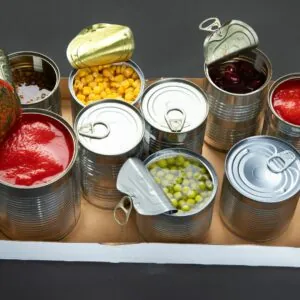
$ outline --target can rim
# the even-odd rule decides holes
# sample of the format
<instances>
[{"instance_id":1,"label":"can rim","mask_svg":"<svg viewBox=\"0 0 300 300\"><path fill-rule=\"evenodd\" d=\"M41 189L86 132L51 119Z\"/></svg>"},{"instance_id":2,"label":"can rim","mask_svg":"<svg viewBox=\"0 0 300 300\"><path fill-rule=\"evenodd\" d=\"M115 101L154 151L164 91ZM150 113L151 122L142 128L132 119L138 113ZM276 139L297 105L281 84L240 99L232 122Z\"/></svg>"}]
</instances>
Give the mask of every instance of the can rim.
<instances>
[{"instance_id":1,"label":"can rim","mask_svg":"<svg viewBox=\"0 0 300 300\"><path fill-rule=\"evenodd\" d=\"M45 183L35 185L31 186L17 185L11 184L7 182L0 180L0 185L4 185L9 187L12 188L22 190L34 190L42 188L49 186L54 183L59 181L61 179L68 173L69 173L73 166L76 160L78 153L78 144L76 136L74 131L67 121L65 120L59 115L51 111L45 110L47 109L35 108L25 108L22 110L22 114L24 113L35 114L39 114L44 115L60 123L68 132L72 138L74 147L72 158L67 167L67 168L56 176L53 177L53 179Z\"/></svg>"},{"instance_id":2,"label":"can rim","mask_svg":"<svg viewBox=\"0 0 300 300\"><path fill-rule=\"evenodd\" d=\"M173 218L178 217L182 218L186 217L190 217L195 215L203 211L210 205L214 202L218 189L219 184L218 179L218 177L214 168L210 162L203 156L199 154L189 150L185 148L166 148L168 149L163 149L156 152L147 157L143 162L146 167L155 159L158 157L171 157L173 152L174 154L179 151L179 153L189 157L195 158L199 161L204 164L204 165L208 171L209 172L214 184L213 186L213 190L210 196L204 206L199 210L199 209L195 211L185 212L184 215L180 215L164 213L162 215Z\"/></svg>"},{"instance_id":3,"label":"can rim","mask_svg":"<svg viewBox=\"0 0 300 300\"><path fill-rule=\"evenodd\" d=\"M61 78L60 72L58 67L54 60L42 53L41 53L34 51L17 51L19 52L15 52L8 54L8 59L10 63L10 59L17 57L24 56L36 56L42 59L48 63L53 69L56 75L56 81L55 85L50 93L44 98L39 101L34 102L29 104L20 104L25 108L29 108L34 105L38 103L40 103L46 100L52 96L56 91L59 87L60 82Z\"/></svg>"},{"instance_id":4,"label":"can rim","mask_svg":"<svg viewBox=\"0 0 300 300\"><path fill-rule=\"evenodd\" d=\"M298 79L300 82L300 73L290 73L280 77L275 81L272 84L268 92L268 105L274 115L283 122L295 128L299 128L300 130L300 125L294 124L289 122L285 120L279 115L278 115L273 106L272 100L273 98L273 94L278 87L285 82L290 81L288 80Z\"/></svg>"},{"instance_id":5,"label":"can rim","mask_svg":"<svg viewBox=\"0 0 300 300\"><path fill-rule=\"evenodd\" d=\"M239 93L241 94L229 92L218 87L211 79L209 75L208 69L208 65L204 62L204 70L206 78L207 78L211 85L212 85L218 90L226 94L233 96L239 97L250 96L254 94L263 90L269 83L272 77L272 66L270 61L266 54L261 50L257 48L253 48L255 49L250 49L249 51L241 53L239 54L247 54L247 52L256 52L261 55L265 60L265 62L267 66L268 73L266 77L266 79L263 85L259 88L249 93ZM232 59L239 56L238 55L236 56L230 59Z\"/></svg>"}]
</instances>

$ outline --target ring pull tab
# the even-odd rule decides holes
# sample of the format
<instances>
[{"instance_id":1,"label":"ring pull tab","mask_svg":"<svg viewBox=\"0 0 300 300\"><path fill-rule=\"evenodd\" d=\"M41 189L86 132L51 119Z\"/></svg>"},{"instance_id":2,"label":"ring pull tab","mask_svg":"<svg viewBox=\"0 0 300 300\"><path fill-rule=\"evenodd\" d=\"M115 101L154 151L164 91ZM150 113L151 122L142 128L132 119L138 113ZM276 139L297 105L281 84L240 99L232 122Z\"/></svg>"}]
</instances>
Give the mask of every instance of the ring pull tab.
<instances>
[{"instance_id":1,"label":"ring pull tab","mask_svg":"<svg viewBox=\"0 0 300 300\"><path fill-rule=\"evenodd\" d=\"M117 205L114 209L114 218L117 223L122 226L126 225L128 222L132 209L133 206L131 197L127 196L124 196ZM121 213L121 217L123 214L123 219L120 219L118 215L118 212Z\"/></svg>"},{"instance_id":2,"label":"ring pull tab","mask_svg":"<svg viewBox=\"0 0 300 300\"><path fill-rule=\"evenodd\" d=\"M220 20L219 19L215 17L211 17L211 18L206 19L200 23L199 28L201 30L210 32L214 32L218 30L221 26ZM206 24L207 23L209 24Z\"/></svg>"},{"instance_id":3,"label":"ring pull tab","mask_svg":"<svg viewBox=\"0 0 300 300\"><path fill-rule=\"evenodd\" d=\"M296 155L292 152L288 150L275 154L268 159L267 164L268 168L274 173L280 173L286 170L296 159Z\"/></svg>"},{"instance_id":4,"label":"ring pull tab","mask_svg":"<svg viewBox=\"0 0 300 300\"><path fill-rule=\"evenodd\" d=\"M168 126L172 132L179 132L183 129L186 119L186 114L183 109L177 108L171 108L167 110L165 114L165 119ZM180 112L182 116L178 118L170 118L169 115L172 112L176 112L174 111Z\"/></svg>"},{"instance_id":5,"label":"ring pull tab","mask_svg":"<svg viewBox=\"0 0 300 300\"><path fill-rule=\"evenodd\" d=\"M80 135L86 137L94 139L102 139L107 137L110 133L110 129L109 125L103 122L94 122L80 127L79 132ZM98 133L95 131L101 131L101 133L96 134ZM101 129L96 127L98 127L101 126Z\"/></svg>"}]
</instances>

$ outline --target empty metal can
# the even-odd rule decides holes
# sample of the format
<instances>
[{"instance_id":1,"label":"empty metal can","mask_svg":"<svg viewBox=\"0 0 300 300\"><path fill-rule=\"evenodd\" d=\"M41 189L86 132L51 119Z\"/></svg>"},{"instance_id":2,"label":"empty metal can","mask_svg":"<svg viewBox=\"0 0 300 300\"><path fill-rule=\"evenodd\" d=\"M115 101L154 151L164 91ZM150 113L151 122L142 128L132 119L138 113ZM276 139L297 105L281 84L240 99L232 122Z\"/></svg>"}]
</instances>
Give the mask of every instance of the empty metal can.
<instances>
[{"instance_id":1,"label":"empty metal can","mask_svg":"<svg viewBox=\"0 0 300 300\"><path fill-rule=\"evenodd\" d=\"M257 136L243 140L238 143L228 152L225 163L225 171L221 196L220 199L220 215L226 226L232 231L243 238L254 241L266 241L277 237L286 230L294 214L300 195L300 156L296 149L282 140L273 137L261 136Z\"/></svg>"},{"instance_id":2,"label":"empty metal can","mask_svg":"<svg viewBox=\"0 0 300 300\"><path fill-rule=\"evenodd\" d=\"M80 144L80 151L81 187L85 198L91 203L101 208L112 209L123 195L116 189L116 180L120 169L124 162L130 157L140 157L143 152L144 120L137 109L123 101L113 99L96 102L91 104L82 109L76 118L74 127Z\"/></svg>"},{"instance_id":3,"label":"empty metal can","mask_svg":"<svg viewBox=\"0 0 300 300\"><path fill-rule=\"evenodd\" d=\"M197 153L202 153L202 149L207 117L209 108L205 93L196 85L189 81L181 79L163 79L158 81L151 85L146 89L142 98L141 107L141 111L146 121L145 144L145 156L160 150L167 148L186 148Z\"/></svg>"},{"instance_id":4,"label":"empty metal can","mask_svg":"<svg viewBox=\"0 0 300 300\"><path fill-rule=\"evenodd\" d=\"M277 90L280 90L281 86L286 83L290 83L294 81L299 83L300 87L300 73L296 73L294 74L289 74L282 77L276 80L272 85L269 90L268 95L268 107L266 112L264 124L262 134L273 136L280 138L286 141L295 147L300 152L300 126L289 122L283 119L275 110L273 104L273 97ZM297 109L296 107L293 109Z\"/></svg>"},{"instance_id":5,"label":"empty metal can","mask_svg":"<svg viewBox=\"0 0 300 300\"><path fill-rule=\"evenodd\" d=\"M0 180L0 227L2 232L11 239L20 240L59 240L68 234L73 228L79 219L80 211L80 188L78 158L78 149L76 137L70 125L60 116L49 111L38 109L24 109L21 115L29 114L46 116L58 123L65 129L73 143L73 154L69 163L65 170L60 173L48 182L30 186L14 185Z\"/></svg>"},{"instance_id":6,"label":"empty metal can","mask_svg":"<svg viewBox=\"0 0 300 300\"><path fill-rule=\"evenodd\" d=\"M8 55L12 73L12 77L23 108L39 108L48 110L61 115L62 114L61 107L61 99L59 87L60 81L60 72L58 67L52 59L41 53L30 51L20 51Z\"/></svg>"}]
</instances>

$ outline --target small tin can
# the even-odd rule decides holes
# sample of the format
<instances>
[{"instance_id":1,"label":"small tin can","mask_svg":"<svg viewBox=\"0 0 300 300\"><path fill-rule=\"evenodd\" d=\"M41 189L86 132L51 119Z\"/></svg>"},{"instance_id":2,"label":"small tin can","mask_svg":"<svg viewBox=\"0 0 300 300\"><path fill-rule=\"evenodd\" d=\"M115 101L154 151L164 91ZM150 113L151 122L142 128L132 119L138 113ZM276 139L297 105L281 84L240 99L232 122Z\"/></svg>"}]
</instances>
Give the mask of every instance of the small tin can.
<instances>
[{"instance_id":1,"label":"small tin can","mask_svg":"<svg viewBox=\"0 0 300 300\"><path fill-rule=\"evenodd\" d=\"M220 200L220 214L226 226L232 231L245 239L254 241L261 242L273 239L277 237L286 230L294 214L300 195L300 156L296 149L287 143L274 137L260 136L248 138L239 142L228 152L225 163L225 172Z\"/></svg>"},{"instance_id":2,"label":"small tin can","mask_svg":"<svg viewBox=\"0 0 300 300\"><path fill-rule=\"evenodd\" d=\"M282 77L276 80L272 85L269 90L268 95L268 105L266 113L265 118L262 134L273 136L280 138L286 141L292 145L300 152L300 126L286 121L282 117L278 115L274 109L273 104L273 97L276 90L281 88L279 87L286 82L293 81L299 81L299 87L300 85L300 73L293 74L289 74Z\"/></svg>"},{"instance_id":3,"label":"small tin can","mask_svg":"<svg viewBox=\"0 0 300 300\"><path fill-rule=\"evenodd\" d=\"M205 94L198 86L187 80L173 78L171 79L162 79L149 86L144 92L141 103L141 111L146 121L145 144L145 156L166 148L186 148L197 153L202 153L202 149L206 125L206 121L209 109L207 99Z\"/></svg>"},{"instance_id":4,"label":"small tin can","mask_svg":"<svg viewBox=\"0 0 300 300\"><path fill-rule=\"evenodd\" d=\"M74 144L73 156L69 164L65 170L50 181L46 183L32 186L23 186L13 185L6 182L0 181L0 227L2 232L11 239L18 240L59 240L68 234L74 227L79 219L80 211L80 189L77 140L74 132L70 125L60 116L52 112L40 109L24 109L21 115L28 114L32 114L43 115L53 119L61 124L69 134Z\"/></svg>"},{"instance_id":5,"label":"small tin can","mask_svg":"<svg viewBox=\"0 0 300 300\"><path fill-rule=\"evenodd\" d=\"M121 25L101 23L84 28L69 44L67 50L67 57L70 64L75 69L108 64L125 61L129 60L132 56L135 47L133 34L129 27Z\"/></svg>"},{"instance_id":6,"label":"small tin can","mask_svg":"<svg viewBox=\"0 0 300 300\"><path fill-rule=\"evenodd\" d=\"M51 111L60 115L62 114L61 107L61 99L59 87L60 81L60 71L54 61L45 55L37 52L29 51L20 51L8 55L9 60L12 72L12 77L23 108L39 108ZM32 89L25 90L26 85L30 85ZM42 87L38 86L40 80Z\"/></svg>"},{"instance_id":7,"label":"small tin can","mask_svg":"<svg viewBox=\"0 0 300 300\"><path fill-rule=\"evenodd\" d=\"M101 208L110 209L114 208L123 195L116 189L116 180L120 169L124 162L130 157L140 157L143 152L144 121L136 108L122 101L114 99L108 99L100 102L96 102L89 105L80 111L75 121L74 127L80 144L80 151L81 187L85 198L91 203Z\"/></svg>"},{"instance_id":8,"label":"small tin can","mask_svg":"<svg viewBox=\"0 0 300 300\"><path fill-rule=\"evenodd\" d=\"M72 115L73 123L74 123L77 116L80 111L81 110L85 107L83 103L77 99L73 86L74 80L78 71L79 70L73 69L75 70L72 70L69 76L68 83L69 90L71 94L71 103ZM134 62L132 61L129 61L125 62L115 63L112 65L123 65L128 66L135 70L135 71L138 75L141 82L140 91L139 95L137 96L135 101L131 104L138 108L139 108L140 100L143 94L145 86L145 78L143 73L139 66Z\"/></svg>"}]
</instances>

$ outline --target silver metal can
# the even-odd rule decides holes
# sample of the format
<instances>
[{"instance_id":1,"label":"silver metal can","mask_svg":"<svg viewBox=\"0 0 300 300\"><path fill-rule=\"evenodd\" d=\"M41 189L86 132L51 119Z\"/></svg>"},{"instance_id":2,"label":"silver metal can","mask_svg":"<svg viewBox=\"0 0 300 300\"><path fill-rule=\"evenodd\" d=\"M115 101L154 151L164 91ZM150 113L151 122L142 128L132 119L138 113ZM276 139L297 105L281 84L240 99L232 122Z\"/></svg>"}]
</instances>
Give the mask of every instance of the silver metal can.
<instances>
[{"instance_id":1,"label":"silver metal can","mask_svg":"<svg viewBox=\"0 0 300 300\"><path fill-rule=\"evenodd\" d=\"M293 74L289 74L279 78L272 85L269 90L268 95L268 107L266 112L264 124L262 134L273 136L280 138L286 141L292 145L300 152L300 125L293 124L284 120L281 116L278 115L274 109L273 104L273 97L276 90L280 89L281 85L289 82L294 80L299 82L299 88L300 86L300 73Z\"/></svg>"},{"instance_id":2,"label":"silver metal can","mask_svg":"<svg viewBox=\"0 0 300 300\"><path fill-rule=\"evenodd\" d=\"M158 81L151 85L146 89L142 98L141 107L141 111L146 121L145 144L145 154L148 155L160 150L168 148L186 148L197 153L202 153L202 149L207 117L209 108L205 93L196 85L189 81L181 79L172 78L170 79L163 79Z\"/></svg>"},{"instance_id":3,"label":"silver metal can","mask_svg":"<svg viewBox=\"0 0 300 300\"><path fill-rule=\"evenodd\" d=\"M110 99L90 104L80 111L75 121L74 127L79 141L80 147L79 158L80 156L81 182L81 186L84 196L88 201L96 206L107 209L112 209L123 196L116 188L116 180L120 169L124 162L130 157L140 157L143 152L144 121L138 110L134 107L120 100Z\"/></svg>"},{"instance_id":4,"label":"silver metal can","mask_svg":"<svg viewBox=\"0 0 300 300\"><path fill-rule=\"evenodd\" d=\"M8 55L9 60L12 72L12 75L17 92L21 101L21 106L24 108L39 108L48 110L61 115L62 114L61 107L61 97L59 88L60 80L60 72L58 67L52 59L45 55L37 52L29 51L20 51ZM24 96L23 88L18 87L17 81L24 81L21 83L33 84L33 88L28 92L32 98L36 98L31 102L25 101ZM45 85L39 92L37 86L37 82L25 82L30 80L30 74L35 74L41 75Z\"/></svg>"},{"instance_id":5,"label":"silver metal can","mask_svg":"<svg viewBox=\"0 0 300 300\"><path fill-rule=\"evenodd\" d=\"M232 231L238 235L248 240L257 241L267 241L275 238L286 230L294 214L300 195L300 156L296 149L287 143L277 138L264 136L258 136L244 139L238 143L228 152L225 163L225 172L220 200L220 215L226 226Z\"/></svg>"},{"instance_id":6,"label":"silver metal can","mask_svg":"<svg viewBox=\"0 0 300 300\"><path fill-rule=\"evenodd\" d=\"M82 102L77 99L73 86L74 80L78 71L79 70L75 69L73 70L72 70L69 76L68 83L69 90L71 94L71 104L72 114L73 124L78 114L85 106ZM134 62L130 60L125 62L114 63L113 65L125 65L130 67L133 68L138 75L141 82L140 93L132 104L133 105L138 108L140 104L140 100L144 91L145 85L145 78L143 73L139 66Z\"/></svg>"},{"instance_id":7,"label":"silver metal can","mask_svg":"<svg viewBox=\"0 0 300 300\"><path fill-rule=\"evenodd\" d=\"M67 168L48 183L31 186L19 186L0 181L0 227L2 232L11 239L20 240L59 240L68 234L74 227L79 219L80 211L80 189L77 140L74 132L70 125L60 116L52 112L40 109L23 109L23 115L28 113L33 114L44 115L57 121L66 129L74 143L74 149L72 158Z\"/></svg>"}]
</instances>

